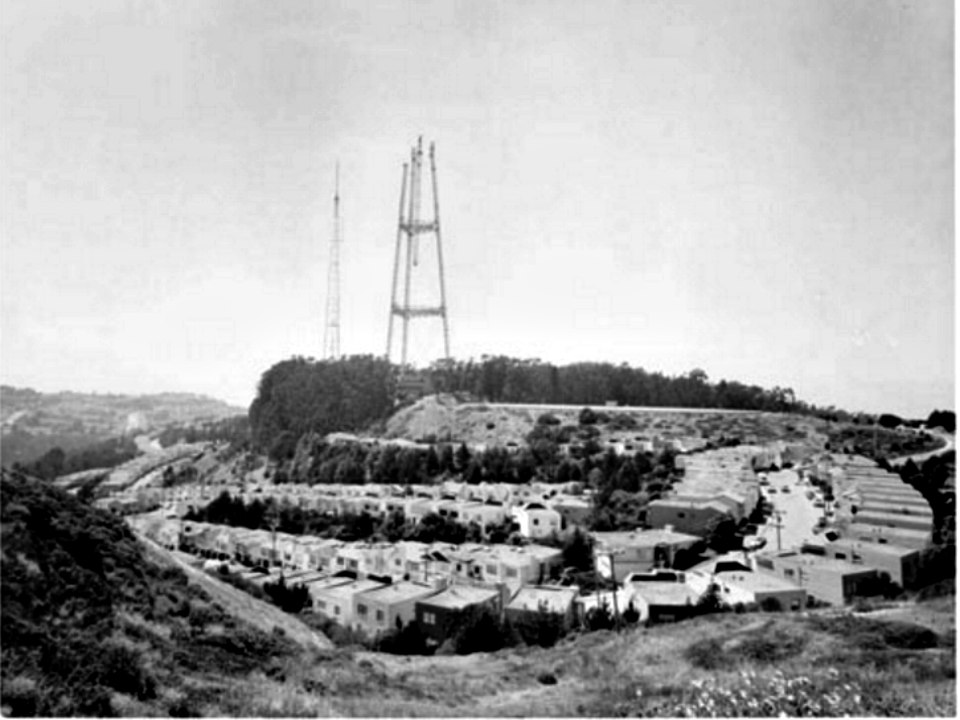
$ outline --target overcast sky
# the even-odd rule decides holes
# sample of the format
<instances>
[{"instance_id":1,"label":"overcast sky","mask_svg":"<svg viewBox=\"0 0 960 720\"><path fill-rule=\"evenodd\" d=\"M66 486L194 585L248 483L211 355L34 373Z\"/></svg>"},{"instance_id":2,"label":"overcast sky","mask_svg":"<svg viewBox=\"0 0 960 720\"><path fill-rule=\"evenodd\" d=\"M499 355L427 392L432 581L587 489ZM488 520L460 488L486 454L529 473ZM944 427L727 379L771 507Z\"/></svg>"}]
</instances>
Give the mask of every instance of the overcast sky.
<instances>
[{"instance_id":1,"label":"overcast sky","mask_svg":"<svg viewBox=\"0 0 960 720\"><path fill-rule=\"evenodd\" d=\"M823 405L924 416L935 407L952 407L954 395L954 17L950 1L812 0L409 2L251 2L200 0L144 2L4 0L2 10L0 209L3 383L40 389L115 392L195 391L247 405L265 368L292 355L321 356L335 161L340 161L343 220L341 350L348 354L385 352L401 167L418 135L436 143L452 350L456 357L504 354L562 363L581 360L624 362L673 375L702 367L711 378L793 388L801 399ZM414 322L414 357L427 361L441 349L439 321Z\"/></svg>"}]
</instances>

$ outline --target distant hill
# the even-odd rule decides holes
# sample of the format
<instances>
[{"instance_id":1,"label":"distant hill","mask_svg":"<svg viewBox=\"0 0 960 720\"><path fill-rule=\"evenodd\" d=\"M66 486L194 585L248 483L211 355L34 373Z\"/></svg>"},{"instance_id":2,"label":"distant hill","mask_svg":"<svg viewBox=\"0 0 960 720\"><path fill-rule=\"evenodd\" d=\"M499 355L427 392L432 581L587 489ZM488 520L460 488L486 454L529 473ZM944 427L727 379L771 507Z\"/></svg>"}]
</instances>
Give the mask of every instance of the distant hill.
<instances>
[{"instance_id":1,"label":"distant hill","mask_svg":"<svg viewBox=\"0 0 960 720\"><path fill-rule=\"evenodd\" d=\"M186 393L166 393L138 396L66 392L43 393L27 388L19 388L3 385L0 390L0 457L5 466L32 462L54 447L59 447L65 451L77 450L111 438L158 429L174 424L181 425L215 420L246 414L246 410L206 396Z\"/></svg>"}]
</instances>

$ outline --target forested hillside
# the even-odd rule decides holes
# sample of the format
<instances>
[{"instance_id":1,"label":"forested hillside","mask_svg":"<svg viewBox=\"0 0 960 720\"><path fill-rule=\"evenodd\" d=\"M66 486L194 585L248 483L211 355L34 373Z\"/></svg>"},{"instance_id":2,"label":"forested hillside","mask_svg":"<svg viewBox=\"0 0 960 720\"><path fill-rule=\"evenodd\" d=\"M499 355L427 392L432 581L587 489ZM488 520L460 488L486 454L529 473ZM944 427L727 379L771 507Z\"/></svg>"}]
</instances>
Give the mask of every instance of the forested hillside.
<instances>
[{"instance_id":1,"label":"forested hillside","mask_svg":"<svg viewBox=\"0 0 960 720\"><path fill-rule=\"evenodd\" d=\"M480 361L439 361L427 369L416 372L432 393L447 393L492 402L597 405L612 401L620 405L732 409L817 414L833 419L845 413L831 409L818 409L797 400L791 389L777 388L770 390L725 380L712 384L701 369L673 378L658 373L611 363L581 363L559 366L534 360L484 356ZM264 373L249 414L254 445L278 458L291 454L298 438L308 432L354 431L386 417L394 408L394 397L399 369L380 357L356 356L334 361L316 361L298 357L279 362Z\"/></svg>"},{"instance_id":2,"label":"forested hillside","mask_svg":"<svg viewBox=\"0 0 960 720\"><path fill-rule=\"evenodd\" d=\"M525 360L501 356L485 356L481 359L437 361L426 371L435 392L465 392L490 402L508 402L587 405L612 401L622 405L668 407L719 408L787 412L806 412L814 409L796 399L791 389L778 387L770 390L725 379L712 384L703 370L695 369L683 375L672 377L623 364L601 363L577 363L559 366L537 360Z\"/></svg>"},{"instance_id":3,"label":"forested hillside","mask_svg":"<svg viewBox=\"0 0 960 720\"><path fill-rule=\"evenodd\" d=\"M356 430L388 415L393 408L396 369L386 360L369 356L353 356L335 361L314 361L299 357L277 363L264 373L259 383L257 395L250 408L249 415L253 442L258 448L282 457L292 451L301 435L307 432L326 433L339 430Z\"/></svg>"}]
</instances>

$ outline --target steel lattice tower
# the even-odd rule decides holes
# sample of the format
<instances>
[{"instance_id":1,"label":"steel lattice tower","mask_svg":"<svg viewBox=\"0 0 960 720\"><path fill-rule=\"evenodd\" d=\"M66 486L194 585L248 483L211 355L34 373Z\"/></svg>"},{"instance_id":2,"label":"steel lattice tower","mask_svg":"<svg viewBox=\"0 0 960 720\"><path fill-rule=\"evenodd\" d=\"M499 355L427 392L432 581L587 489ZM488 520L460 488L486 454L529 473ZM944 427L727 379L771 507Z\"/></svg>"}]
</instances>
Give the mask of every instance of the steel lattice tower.
<instances>
[{"instance_id":1,"label":"steel lattice tower","mask_svg":"<svg viewBox=\"0 0 960 720\"><path fill-rule=\"evenodd\" d=\"M335 173L334 215L333 232L330 244L330 253L328 270L325 324L323 343L323 359L336 359L340 357L340 245L342 241L341 232L339 185L339 163L337 163Z\"/></svg>"},{"instance_id":2,"label":"steel lattice tower","mask_svg":"<svg viewBox=\"0 0 960 720\"><path fill-rule=\"evenodd\" d=\"M421 181L423 158L422 138L418 138L417 144L412 148L410 162L403 165L398 224L386 353L388 360L392 352L394 319L397 315L402 319L401 368L407 367L409 321L412 319L439 316L443 323L444 349L446 359L450 359L449 332L445 292L445 283L439 213L439 206L434 144L430 144L429 155L433 201L433 221L423 221L420 214L421 194ZM427 234L435 238L438 261L440 305L410 306L412 267L417 264L419 236ZM401 302L397 295L402 249L405 269Z\"/></svg>"}]
</instances>

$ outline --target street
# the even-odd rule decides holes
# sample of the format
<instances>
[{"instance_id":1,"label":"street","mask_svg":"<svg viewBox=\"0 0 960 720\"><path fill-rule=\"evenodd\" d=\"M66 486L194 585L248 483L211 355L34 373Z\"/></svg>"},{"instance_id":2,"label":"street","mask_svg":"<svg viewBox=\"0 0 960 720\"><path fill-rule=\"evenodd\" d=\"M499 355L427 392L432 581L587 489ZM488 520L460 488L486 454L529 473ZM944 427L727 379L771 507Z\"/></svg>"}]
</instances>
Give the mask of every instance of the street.
<instances>
[{"instance_id":1,"label":"street","mask_svg":"<svg viewBox=\"0 0 960 720\"><path fill-rule=\"evenodd\" d=\"M806 498L806 493L813 489L808 483L798 485L798 474L793 470L782 470L767 474L770 485L762 488L766 497L780 514L781 523L780 534L780 548L786 549L799 547L803 541L814 537L813 530L824 509L814 507L814 500ZM776 513L763 525L758 528L758 535L766 539L766 549L778 549ZM783 487L789 488L789 492L782 492Z\"/></svg>"}]
</instances>

